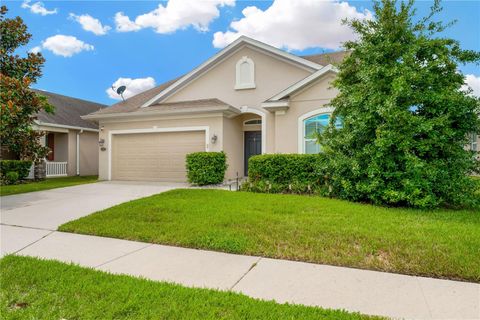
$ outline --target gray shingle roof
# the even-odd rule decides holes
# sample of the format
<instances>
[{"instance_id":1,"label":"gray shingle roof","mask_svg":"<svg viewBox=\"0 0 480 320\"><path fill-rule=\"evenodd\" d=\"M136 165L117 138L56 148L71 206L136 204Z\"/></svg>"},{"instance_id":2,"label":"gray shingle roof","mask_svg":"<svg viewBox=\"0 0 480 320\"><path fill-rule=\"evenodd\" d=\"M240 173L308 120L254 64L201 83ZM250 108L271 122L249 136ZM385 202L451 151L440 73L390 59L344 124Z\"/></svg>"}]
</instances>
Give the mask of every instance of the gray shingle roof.
<instances>
[{"instance_id":1,"label":"gray shingle roof","mask_svg":"<svg viewBox=\"0 0 480 320\"><path fill-rule=\"evenodd\" d=\"M337 52L327 53L311 55L301 56L301 58L314 62L323 66L325 66L329 64L331 64L335 66L339 65L343 60L344 58L350 54L350 51L339 51Z\"/></svg>"},{"instance_id":2,"label":"gray shingle roof","mask_svg":"<svg viewBox=\"0 0 480 320\"><path fill-rule=\"evenodd\" d=\"M106 105L70 97L41 90L33 89L32 90L40 95L47 97L49 103L55 107L55 112L51 114L42 111L37 114L37 118L40 122L45 123L78 127L94 129L98 129L98 125L91 121L82 119L81 116L89 114L105 108Z\"/></svg>"}]
</instances>

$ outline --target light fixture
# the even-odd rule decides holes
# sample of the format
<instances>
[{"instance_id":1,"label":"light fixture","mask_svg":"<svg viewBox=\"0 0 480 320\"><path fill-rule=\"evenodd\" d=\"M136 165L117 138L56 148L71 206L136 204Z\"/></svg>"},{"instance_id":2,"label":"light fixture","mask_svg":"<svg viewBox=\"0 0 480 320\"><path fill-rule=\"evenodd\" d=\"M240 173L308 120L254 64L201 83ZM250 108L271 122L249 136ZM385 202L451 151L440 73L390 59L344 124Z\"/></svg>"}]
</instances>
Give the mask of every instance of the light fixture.
<instances>
[{"instance_id":1,"label":"light fixture","mask_svg":"<svg viewBox=\"0 0 480 320\"><path fill-rule=\"evenodd\" d=\"M216 134L212 134L214 135L211 137L211 143L214 144L215 144L218 138Z\"/></svg>"},{"instance_id":2,"label":"light fixture","mask_svg":"<svg viewBox=\"0 0 480 320\"><path fill-rule=\"evenodd\" d=\"M100 139L99 142L99 144L102 148L104 146L105 140L104 139Z\"/></svg>"}]
</instances>

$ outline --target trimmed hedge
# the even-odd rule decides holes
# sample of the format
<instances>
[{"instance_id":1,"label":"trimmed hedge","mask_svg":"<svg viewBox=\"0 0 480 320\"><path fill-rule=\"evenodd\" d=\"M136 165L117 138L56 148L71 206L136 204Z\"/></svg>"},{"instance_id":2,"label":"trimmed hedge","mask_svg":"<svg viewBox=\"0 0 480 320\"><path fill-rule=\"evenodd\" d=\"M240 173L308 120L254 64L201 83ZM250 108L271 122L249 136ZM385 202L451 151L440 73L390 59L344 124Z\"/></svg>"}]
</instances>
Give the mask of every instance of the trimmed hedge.
<instances>
[{"instance_id":1,"label":"trimmed hedge","mask_svg":"<svg viewBox=\"0 0 480 320\"><path fill-rule=\"evenodd\" d=\"M0 173L2 181L6 181L7 179L7 174L10 172L16 172L18 175L18 179L21 180L25 179L28 176L30 168L32 164L32 161L22 160L0 160Z\"/></svg>"},{"instance_id":2,"label":"trimmed hedge","mask_svg":"<svg viewBox=\"0 0 480 320\"><path fill-rule=\"evenodd\" d=\"M197 152L186 155L186 161L187 177L189 182L193 184L202 185L218 184L223 182L226 169L227 169L226 156L225 152Z\"/></svg>"},{"instance_id":3,"label":"trimmed hedge","mask_svg":"<svg viewBox=\"0 0 480 320\"><path fill-rule=\"evenodd\" d=\"M323 154L266 154L253 156L249 159L248 182L242 185L244 190L256 192L287 193L326 193L326 162Z\"/></svg>"}]
</instances>

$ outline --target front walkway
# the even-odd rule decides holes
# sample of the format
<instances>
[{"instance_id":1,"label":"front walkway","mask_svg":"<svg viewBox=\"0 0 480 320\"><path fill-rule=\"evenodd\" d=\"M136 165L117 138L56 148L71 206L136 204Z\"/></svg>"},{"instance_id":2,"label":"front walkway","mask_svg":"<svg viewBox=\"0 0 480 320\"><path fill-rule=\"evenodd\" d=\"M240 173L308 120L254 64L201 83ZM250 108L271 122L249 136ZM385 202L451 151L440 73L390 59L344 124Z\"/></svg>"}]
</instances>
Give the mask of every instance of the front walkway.
<instances>
[{"instance_id":1,"label":"front walkway","mask_svg":"<svg viewBox=\"0 0 480 320\"><path fill-rule=\"evenodd\" d=\"M480 284L410 276L380 272L322 265L175 247L100 237L66 233L54 231L60 224L116 204L168 190L184 185L144 183L105 182L6 197L1 198L2 218L0 227L1 239L0 246L2 255L12 253L76 263L80 265L114 273L121 273L155 280L175 282L183 285L237 291L256 298L345 310L397 318L418 319L480 319Z\"/></svg>"}]
</instances>

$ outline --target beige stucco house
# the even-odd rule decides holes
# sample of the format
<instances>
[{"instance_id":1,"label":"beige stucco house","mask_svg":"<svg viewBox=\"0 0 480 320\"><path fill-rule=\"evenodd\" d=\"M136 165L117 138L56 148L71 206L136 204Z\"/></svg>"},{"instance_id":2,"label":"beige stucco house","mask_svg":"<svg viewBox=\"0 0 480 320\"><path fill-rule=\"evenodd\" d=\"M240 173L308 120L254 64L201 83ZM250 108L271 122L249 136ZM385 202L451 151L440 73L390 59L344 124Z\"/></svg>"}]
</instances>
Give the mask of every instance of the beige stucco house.
<instances>
[{"instance_id":1,"label":"beige stucco house","mask_svg":"<svg viewBox=\"0 0 480 320\"><path fill-rule=\"evenodd\" d=\"M34 129L45 133L41 141L43 145L48 146L51 150L46 159L46 171L47 177L69 176L80 175L98 175L98 157L99 153L98 142L98 124L89 120L82 119L81 116L86 115L106 107L105 105L61 95L41 90L33 90L40 95L47 97L48 102L55 107L55 112L50 114L43 111L37 114L35 122Z\"/></svg>"},{"instance_id":2,"label":"beige stucco house","mask_svg":"<svg viewBox=\"0 0 480 320\"><path fill-rule=\"evenodd\" d=\"M263 153L318 153L318 146L309 133L326 124L333 109L327 105L338 92L329 85L338 72L335 67L344 57L347 52L341 52L308 56L298 56L246 37L241 37L186 75L134 96L126 100L83 117L98 122L101 151L99 155L99 178L105 180L185 181L185 154L197 151L224 151L228 158L227 180L247 174L247 160L251 155Z\"/></svg>"}]
</instances>

